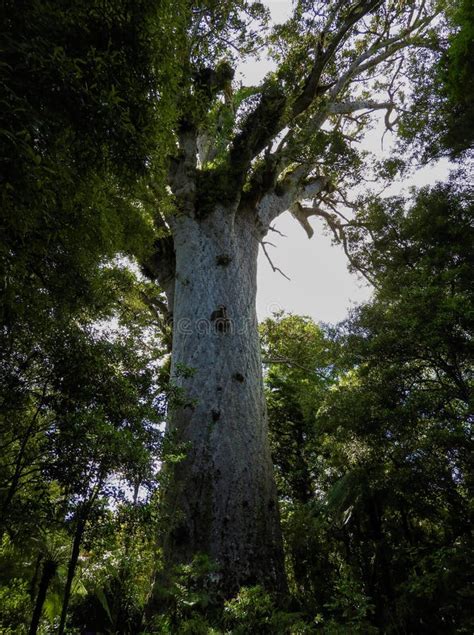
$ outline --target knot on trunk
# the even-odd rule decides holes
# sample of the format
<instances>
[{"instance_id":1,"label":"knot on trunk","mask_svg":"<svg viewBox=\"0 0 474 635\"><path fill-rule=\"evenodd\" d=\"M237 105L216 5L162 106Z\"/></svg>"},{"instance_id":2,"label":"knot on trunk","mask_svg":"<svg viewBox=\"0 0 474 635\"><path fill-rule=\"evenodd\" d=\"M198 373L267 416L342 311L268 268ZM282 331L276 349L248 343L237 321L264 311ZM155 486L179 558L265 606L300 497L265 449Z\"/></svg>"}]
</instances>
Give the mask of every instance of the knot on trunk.
<instances>
[{"instance_id":1,"label":"knot on trunk","mask_svg":"<svg viewBox=\"0 0 474 635\"><path fill-rule=\"evenodd\" d=\"M227 254L221 254L217 256L216 257L216 264L217 266L226 267L229 265L232 260L232 258Z\"/></svg>"},{"instance_id":2,"label":"knot on trunk","mask_svg":"<svg viewBox=\"0 0 474 635\"><path fill-rule=\"evenodd\" d=\"M228 333L231 329L231 322L227 315L227 311L225 305L220 305L211 315L211 321L214 322L216 330L221 333Z\"/></svg>"}]
</instances>

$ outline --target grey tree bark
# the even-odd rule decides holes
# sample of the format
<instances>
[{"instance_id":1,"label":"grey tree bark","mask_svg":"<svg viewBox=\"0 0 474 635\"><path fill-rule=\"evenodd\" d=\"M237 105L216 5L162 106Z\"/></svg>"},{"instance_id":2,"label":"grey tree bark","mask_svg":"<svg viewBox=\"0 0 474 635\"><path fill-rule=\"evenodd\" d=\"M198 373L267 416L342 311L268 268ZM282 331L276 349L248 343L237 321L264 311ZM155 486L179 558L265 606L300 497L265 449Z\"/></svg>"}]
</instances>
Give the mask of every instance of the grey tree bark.
<instances>
[{"instance_id":1,"label":"grey tree bark","mask_svg":"<svg viewBox=\"0 0 474 635\"><path fill-rule=\"evenodd\" d=\"M232 595L240 586L260 583L273 590L282 591L285 587L282 544L279 525L278 505L267 434L267 425L256 314L256 272L259 238L253 214L235 214L236 210L217 206L213 212L202 219L181 215L174 220L173 227L176 262L173 316L172 381L179 392L179 403L172 412L169 427L174 442L184 449L186 458L173 466L166 498L170 527L165 543L165 555L168 563L188 562L198 553L207 554L218 568L214 583L224 595Z\"/></svg>"},{"instance_id":2,"label":"grey tree bark","mask_svg":"<svg viewBox=\"0 0 474 635\"><path fill-rule=\"evenodd\" d=\"M260 584L270 591L285 592L286 585L277 496L269 447L256 312L256 280L258 248L272 221L301 198L315 197L327 189L330 180L316 175L308 178L307 169L290 170L277 186L275 175L269 174L244 188L251 157L257 152L264 139L258 134L249 148L244 141L237 142L226 170L207 173L198 167L199 129L184 120L179 135L179 152L170 169L170 187L176 203L175 213L165 218L158 216L158 226L168 225L169 235L157 242L155 253L144 266L145 273L157 280L166 294L173 328L171 381L179 398L172 408L167 432L184 459L168 463L164 504L167 516L167 531L163 547L168 571L176 564L189 562L198 554L206 554L218 568L209 584L223 597L233 596L241 586ZM281 107L279 95L275 103Z\"/></svg>"}]
</instances>

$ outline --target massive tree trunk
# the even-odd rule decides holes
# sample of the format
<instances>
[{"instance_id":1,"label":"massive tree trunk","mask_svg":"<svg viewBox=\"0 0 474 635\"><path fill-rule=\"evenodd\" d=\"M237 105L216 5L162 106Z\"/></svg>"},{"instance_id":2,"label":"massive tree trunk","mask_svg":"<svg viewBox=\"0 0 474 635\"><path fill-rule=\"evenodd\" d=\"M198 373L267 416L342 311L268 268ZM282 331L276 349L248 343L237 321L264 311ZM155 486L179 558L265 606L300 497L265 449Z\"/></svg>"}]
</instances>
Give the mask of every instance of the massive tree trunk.
<instances>
[{"instance_id":1,"label":"massive tree trunk","mask_svg":"<svg viewBox=\"0 0 474 635\"><path fill-rule=\"evenodd\" d=\"M235 210L217 206L213 212L202 219L181 215L174 219L173 228L176 262L173 320L172 379L179 392L178 402L172 410L169 427L172 438L185 452L186 458L174 465L166 498L170 517L170 527L165 546L165 554L169 564L189 561L197 554L207 554L218 567L218 573L213 578L218 590L228 597L241 586L260 583L273 590L282 591L285 586L278 506L269 447L256 313L256 270L259 239L253 216L247 213L235 214Z\"/></svg>"},{"instance_id":2,"label":"massive tree trunk","mask_svg":"<svg viewBox=\"0 0 474 635\"><path fill-rule=\"evenodd\" d=\"M213 10L192 12L187 29L189 39L181 52L186 58L183 76L177 83L176 147L167 159L169 199L152 180L149 191L156 194L156 251L142 267L147 276L157 280L169 299L165 314L173 315L172 380L181 391L182 404L173 408L169 426L171 436L186 449L185 459L171 466L166 498L171 519L165 550L168 563L188 561L197 553L206 553L220 566L220 587L229 594L243 584L261 583L280 590L284 585L283 563L276 498L268 445L255 310L257 246L278 216L289 209L311 237L310 216L324 218L337 240L346 247L344 228L351 224L337 206L350 206L343 183L331 182L346 164L340 162L361 132L359 114L385 109L387 126L394 107L392 89L401 67L397 64L388 88L389 100L381 102L361 97L358 82L379 70L427 28L431 19L424 7L415 12L410 2L382 8L381 19L370 18L384 3L380 0L351 0L346 3L319 3L317 33L306 29L307 21L295 19L283 39L289 56L275 73L269 74L258 88L242 90L232 85L233 71L224 42L236 47L236 33L249 36L231 11L214 23ZM301 65L299 57L291 55L292 45L301 37L309 42L308 65Z\"/></svg>"},{"instance_id":3,"label":"massive tree trunk","mask_svg":"<svg viewBox=\"0 0 474 635\"><path fill-rule=\"evenodd\" d=\"M242 586L260 584L270 591L285 592L286 585L277 496L269 447L256 312L256 281L258 248L272 221L293 204L299 194L316 195L328 184L325 178L302 179L301 171L292 171L279 184L278 191L244 187L245 170L236 168L233 161L223 169L208 172L197 169L197 130L184 124L179 139L180 151L172 166L170 182L176 205L174 213L164 218L157 214L157 227L169 227L170 234L157 240L155 255L143 266L146 274L158 280L168 299L168 312L173 319L172 363L171 376L175 389L171 406L168 433L183 460L168 463L164 501L167 514L167 534L163 545L168 571L175 564L190 562L197 554L206 554L217 567L217 573L209 577L209 584L223 597L232 596Z\"/></svg>"},{"instance_id":4,"label":"massive tree trunk","mask_svg":"<svg viewBox=\"0 0 474 635\"><path fill-rule=\"evenodd\" d=\"M177 132L177 153L169 161L169 187L172 194L173 212L165 217L157 210L156 223L160 233L154 256L145 264L144 272L157 279L168 298L168 312L173 318L172 366L171 377L178 398L171 409L168 432L184 458L168 466L168 481L164 498L168 516L168 530L164 545L167 566L190 561L198 554L206 554L217 566L217 573L208 581L222 596L231 596L243 585L261 584L269 590L283 592L286 588L277 496L269 447L256 312L256 282L258 247L274 219L302 198L313 198L329 185L327 178L309 174L307 167L289 169L284 156L268 159L273 137L285 127L282 118L288 105L282 87L270 87L227 148L225 157L216 160L219 145L217 135L210 153L201 140L208 135L209 121L205 112L215 106L222 115L236 116L228 95L218 106L217 93L227 90L234 71L226 64L196 72L193 87L182 104L183 110ZM266 148L265 161L258 166L255 160ZM299 209L305 220L316 211Z\"/></svg>"}]
</instances>

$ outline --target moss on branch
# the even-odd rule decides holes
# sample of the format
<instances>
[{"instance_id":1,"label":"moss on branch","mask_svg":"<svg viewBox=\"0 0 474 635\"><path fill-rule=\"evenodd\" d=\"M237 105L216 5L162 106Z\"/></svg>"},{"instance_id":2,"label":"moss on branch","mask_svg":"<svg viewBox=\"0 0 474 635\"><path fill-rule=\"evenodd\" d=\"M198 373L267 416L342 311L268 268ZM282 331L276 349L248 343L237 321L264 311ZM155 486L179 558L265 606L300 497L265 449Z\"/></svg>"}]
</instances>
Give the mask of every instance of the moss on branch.
<instances>
[{"instance_id":1,"label":"moss on branch","mask_svg":"<svg viewBox=\"0 0 474 635\"><path fill-rule=\"evenodd\" d=\"M268 145L281 129L287 104L287 98L283 89L277 81L273 79L264 85L263 90L259 104L243 124L241 132L234 140L230 153L230 162L234 171L239 174L242 183L253 159Z\"/></svg>"}]
</instances>

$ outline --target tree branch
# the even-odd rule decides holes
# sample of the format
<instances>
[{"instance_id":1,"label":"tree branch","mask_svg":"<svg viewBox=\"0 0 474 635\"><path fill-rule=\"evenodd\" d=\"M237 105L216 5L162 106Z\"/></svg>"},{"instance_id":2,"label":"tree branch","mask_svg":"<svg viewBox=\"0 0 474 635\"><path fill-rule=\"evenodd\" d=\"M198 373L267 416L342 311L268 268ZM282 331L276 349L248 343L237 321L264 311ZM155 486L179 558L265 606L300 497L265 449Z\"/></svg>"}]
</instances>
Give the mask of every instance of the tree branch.
<instances>
[{"instance_id":1,"label":"tree branch","mask_svg":"<svg viewBox=\"0 0 474 635\"><path fill-rule=\"evenodd\" d=\"M340 45L348 36L351 29L359 20L382 4L382 0L363 0L356 3L349 12L338 31L332 36L328 45L325 51L319 51L316 57L315 63L306 80L304 88L300 96L295 99L292 110L292 117L293 119L305 111L311 104L318 93L319 83L324 70L329 62L333 57ZM335 12L332 18L330 13L330 20L334 20ZM326 33L323 28L322 37Z\"/></svg>"},{"instance_id":2,"label":"tree branch","mask_svg":"<svg viewBox=\"0 0 474 635\"><path fill-rule=\"evenodd\" d=\"M311 216L318 216L324 219L327 223L332 232L336 242L342 245L345 254L353 268L361 273L362 276L373 286L377 288L376 282L367 270L355 261L350 252L344 228L335 215L325 211L316 205L310 207L301 205L301 203L295 203L295 209L298 205L298 209L292 211L292 213L303 226L307 232L310 239L314 232L307 219ZM351 226L357 224L349 221L344 226Z\"/></svg>"},{"instance_id":3,"label":"tree branch","mask_svg":"<svg viewBox=\"0 0 474 635\"><path fill-rule=\"evenodd\" d=\"M328 108L328 112L332 114L349 114L361 110L393 109L394 105L393 102L377 102L370 100L356 100L358 101L334 103L329 104Z\"/></svg>"},{"instance_id":4,"label":"tree branch","mask_svg":"<svg viewBox=\"0 0 474 635\"><path fill-rule=\"evenodd\" d=\"M179 152L177 156L170 159L170 167L168 175L168 182L175 197L178 207L182 212L190 214L194 213L194 206L196 195L197 146L197 130L192 126L188 126L183 123L178 135L179 143Z\"/></svg>"},{"instance_id":5,"label":"tree branch","mask_svg":"<svg viewBox=\"0 0 474 635\"><path fill-rule=\"evenodd\" d=\"M263 234L267 232L272 221L280 215L291 208L295 200L300 199L309 199L315 197L324 190L331 187L330 181L327 177L321 176L316 176L309 179L305 178L309 167L300 165L288 174L278 183L277 188L266 194L257 206L257 218Z\"/></svg>"},{"instance_id":6,"label":"tree branch","mask_svg":"<svg viewBox=\"0 0 474 635\"><path fill-rule=\"evenodd\" d=\"M268 253L265 245L268 244L263 241L259 241L261 245L265 255L273 271L276 272L280 273L283 277L290 281L290 279L282 270L275 266L270 257Z\"/></svg>"},{"instance_id":7,"label":"tree branch","mask_svg":"<svg viewBox=\"0 0 474 635\"><path fill-rule=\"evenodd\" d=\"M351 3L339 25L336 21L346 3L336 1L328 11L325 24L318 36L319 44L313 64L299 95L289 94L285 99L280 89L278 116L273 118L260 140L260 145L255 145L252 140L257 138L262 125L265 121L264 88L260 104L247 120L246 125L234 142L232 157L243 159L238 169L251 168L252 152L258 150L261 156L264 148L271 148L280 133L291 123L296 124L290 126L274 151L265 153L254 170L240 204L241 208L260 206L259 219L265 223L289 208L298 197L296 187L284 188L279 178L295 161L295 149L317 133L332 114L347 118L357 111L386 109L385 121L389 128L395 124L390 115L395 107L392 80L388 90L389 99L382 102L369 99L344 99L348 84L368 72L372 73L398 51L417 42L424 28L433 19L433 15L428 16L424 4L411 13L404 8L387 10L378 25L371 42L360 41L365 48L348 61L341 60L343 65L337 78L322 85L321 80L326 71L332 76L335 70L328 70L341 45L350 35L359 21L364 29L363 18L379 7L384 2L361 0ZM306 176L318 166L316 160L312 162L306 158ZM305 176L303 167L298 167L300 181ZM394 24L393 10L400 19ZM400 72L401 61L395 73ZM300 125L305 112L306 120ZM273 195L277 191L280 201ZM310 106L313 112L307 117ZM244 148L247 154L241 152Z\"/></svg>"},{"instance_id":8,"label":"tree branch","mask_svg":"<svg viewBox=\"0 0 474 635\"><path fill-rule=\"evenodd\" d=\"M353 26L366 15L382 4L382 0L360 0L351 7L347 15L335 33L329 34L329 28L343 3L339 2L330 14L325 26L320 34L321 40L313 66L304 82L304 86L299 95L286 95L282 87L274 81L269 80L262 86L261 99L254 111L249 115L241 131L234 140L230 152L230 164L233 170L239 173L241 180L249 168L253 159L266 148L284 128L289 122L294 120L308 109L316 97L328 88L320 85L321 76L343 41L348 37ZM328 43L325 51L323 47L324 36L328 38Z\"/></svg>"}]
</instances>

